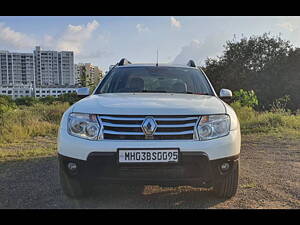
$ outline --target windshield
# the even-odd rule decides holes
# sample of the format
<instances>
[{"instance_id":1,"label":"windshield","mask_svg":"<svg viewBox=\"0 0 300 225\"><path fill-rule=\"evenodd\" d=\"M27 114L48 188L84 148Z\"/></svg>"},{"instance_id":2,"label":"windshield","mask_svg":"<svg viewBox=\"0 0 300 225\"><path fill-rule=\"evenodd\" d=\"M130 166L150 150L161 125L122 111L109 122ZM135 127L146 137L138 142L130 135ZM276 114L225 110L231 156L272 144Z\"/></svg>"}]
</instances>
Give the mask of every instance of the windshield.
<instances>
[{"instance_id":1,"label":"windshield","mask_svg":"<svg viewBox=\"0 0 300 225\"><path fill-rule=\"evenodd\" d=\"M202 73L198 70L189 68L173 67L158 67L154 66L152 67L146 66L148 67L119 67L112 70L103 81L94 94L109 93L125 93L148 92L177 93L204 94L209 95L213 95L212 91L206 79Z\"/></svg>"}]
</instances>

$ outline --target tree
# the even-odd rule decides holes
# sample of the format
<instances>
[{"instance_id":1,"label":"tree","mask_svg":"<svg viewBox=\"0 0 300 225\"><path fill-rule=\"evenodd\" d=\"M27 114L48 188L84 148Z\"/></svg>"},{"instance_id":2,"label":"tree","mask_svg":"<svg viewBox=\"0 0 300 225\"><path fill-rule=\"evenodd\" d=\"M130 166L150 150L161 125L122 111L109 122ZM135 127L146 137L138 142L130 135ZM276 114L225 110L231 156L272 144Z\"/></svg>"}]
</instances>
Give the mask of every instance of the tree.
<instances>
[{"instance_id":1,"label":"tree","mask_svg":"<svg viewBox=\"0 0 300 225\"><path fill-rule=\"evenodd\" d=\"M87 77L86 70L85 66L80 67L82 68L82 70L80 74L80 83L82 87L86 87L87 85Z\"/></svg>"},{"instance_id":2,"label":"tree","mask_svg":"<svg viewBox=\"0 0 300 225\"><path fill-rule=\"evenodd\" d=\"M295 53L294 55L295 50L289 41L285 41L279 36L272 36L266 33L260 36L252 36L248 38L245 37L238 41L235 40L227 41L224 47L223 55L220 56L215 59L208 58L205 62L205 66L202 68L208 76L218 92L222 88L228 88L236 91L241 89L248 90L254 90L260 100L260 107L268 108L271 103L277 98L281 97L285 94L289 94L291 97L291 101L293 101L292 95L289 93L294 92L294 87L288 89L291 77L296 81L295 71L296 65L291 66L290 58L296 58ZM294 71L292 72L290 68L294 68ZM296 71L300 72L299 67ZM291 61L295 62L295 59Z\"/></svg>"}]
</instances>

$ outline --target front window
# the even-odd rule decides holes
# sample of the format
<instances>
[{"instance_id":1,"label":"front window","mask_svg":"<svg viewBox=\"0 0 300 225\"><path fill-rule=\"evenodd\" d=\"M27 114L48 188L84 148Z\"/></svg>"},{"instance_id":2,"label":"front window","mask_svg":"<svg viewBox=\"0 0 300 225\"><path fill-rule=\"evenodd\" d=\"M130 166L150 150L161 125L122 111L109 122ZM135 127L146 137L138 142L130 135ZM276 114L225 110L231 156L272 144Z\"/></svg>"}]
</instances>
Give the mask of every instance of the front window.
<instances>
[{"instance_id":1,"label":"front window","mask_svg":"<svg viewBox=\"0 0 300 225\"><path fill-rule=\"evenodd\" d=\"M119 67L112 70L103 81L94 94L109 93L125 93L148 92L177 93L188 93L199 94L214 95L206 79L201 71L193 68L173 67L162 67L148 66L146 67Z\"/></svg>"}]
</instances>

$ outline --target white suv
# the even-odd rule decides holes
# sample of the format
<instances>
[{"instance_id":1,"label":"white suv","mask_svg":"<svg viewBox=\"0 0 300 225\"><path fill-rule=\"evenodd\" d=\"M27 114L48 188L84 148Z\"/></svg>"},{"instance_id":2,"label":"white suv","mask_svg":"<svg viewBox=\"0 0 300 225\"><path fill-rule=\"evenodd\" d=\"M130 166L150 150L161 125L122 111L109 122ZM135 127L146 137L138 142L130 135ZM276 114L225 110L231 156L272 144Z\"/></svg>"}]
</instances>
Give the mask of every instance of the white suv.
<instances>
[{"instance_id":1,"label":"white suv","mask_svg":"<svg viewBox=\"0 0 300 225\"><path fill-rule=\"evenodd\" d=\"M237 191L239 171L239 160L241 140L239 121L233 109L221 99L232 97L231 90L222 89L218 97L204 72L196 67L193 61L189 61L187 66L147 64L132 64L123 58L119 63L114 66L100 83L91 96L84 98L73 105L64 113L60 126L58 140L58 151L60 171L60 180L64 193L72 197L78 197L84 195L90 187L97 183L104 184L112 183L172 185L187 185L201 187L212 187L216 194L221 197L232 197Z\"/></svg>"}]
</instances>

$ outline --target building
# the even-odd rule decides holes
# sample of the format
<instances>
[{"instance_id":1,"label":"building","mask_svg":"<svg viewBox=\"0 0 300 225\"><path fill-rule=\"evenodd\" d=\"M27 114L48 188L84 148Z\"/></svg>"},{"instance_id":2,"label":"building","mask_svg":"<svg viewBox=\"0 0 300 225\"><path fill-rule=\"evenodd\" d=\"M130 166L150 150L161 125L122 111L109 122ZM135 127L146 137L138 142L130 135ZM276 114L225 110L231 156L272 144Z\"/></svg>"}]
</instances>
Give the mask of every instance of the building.
<instances>
[{"instance_id":1,"label":"building","mask_svg":"<svg viewBox=\"0 0 300 225\"><path fill-rule=\"evenodd\" d=\"M36 86L38 87L42 86L59 85L75 85L74 74L74 56L73 52L69 51L61 51L63 52L41 50L41 48L37 46L34 52L35 70Z\"/></svg>"},{"instance_id":2,"label":"building","mask_svg":"<svg viewBox=\"0 0 300 225\"><path fill-rule=\"evenodd\" d=\"M15 85L14 86L10 85L12 86L0 86L0 95L5 95L10 96L14 99L20 97L26 97L24 96L30 97L34 96L33 89L34 88L30 85L23 85L19 86Z\"/></svg>"},{"instance_id":3,"label":"building","mask_svg":"<svg viewBox=\"0 0 300 225\"><path fill-rule=\"evenodd\" d=\"M6 95L10 96L14 99L19 97L30 96L36 97L57 96L61 94L76 92L74 72L74 54L70 51L44 51L38 45L32 53L11 53L7 51L0 51L0 95Z\"/></svg>"},{"instance_id":4,"label":"building","mask_svg":"<svg viewBox=\"0 0 300 225\"><path fill-rule=\"evenodd\" d=\"M54 88L49 87L47 88L36 88L34 92L35 97L40 98L38 97L43 97L52 96L57 97L62 94L71 93L76 93L77 88L75 87L52 87Z\"/></svg>"},{"instance_id":5,"label":"building","mask_svg":"<svg viewBox=\"0 0 300 225\"><path fill-rule=\"evenodd\" d=\"M33 85L34 83L34 73L35 75L34 66L34 57L32 53L11 53L7 51L0 51L0 86L11 85Z\"/></svg>"},{"instance_id":6,"label":"building","mask_svg":"<svg viewBox=\"0 0 300 225\"><path fill-rule=\"evenodd\" d=\"M28 85L24 85L20 86L9 86L1 87L0 85L0 95L4 95L11 96L13 100L19 97L35 97L39 98L41 97L52 96L57 97L62 94L69 93L75 93L77 89L76 87L56 87L36 88L34 89L32 86Z\"/></svg>"},{"instance_id":7,"label":"building","mask_svg":"<svg viewBox=\"0 0 300 225\"><path fill-rule=\"evenodd\" d=\"M99 81L102 80L103 76L103 72L98 67L93 65L89 63L78 63L80 64L75 64L75 83L76 85L85 86L90 86L98 84ZM83 84L82 81L82 77L84 77L86 81L86 84Z\"/></svg>"},{"instance_id":8,"label":"building","mask_svg":"<svg viewBox=\"0 0 300 225\"><path fill-rule=\"evenodd\" d=\"M23 85L31 85L38 87L46 87L50 86L57 85L71 86L75 84L74 73L74 56L73 52L69 51L47 51L41 50L41 48L37 46L33 53L11 53L7 51L0 51L0 86L9 86L14 85L18 86Z\"/></svg>"}]
</instances>

